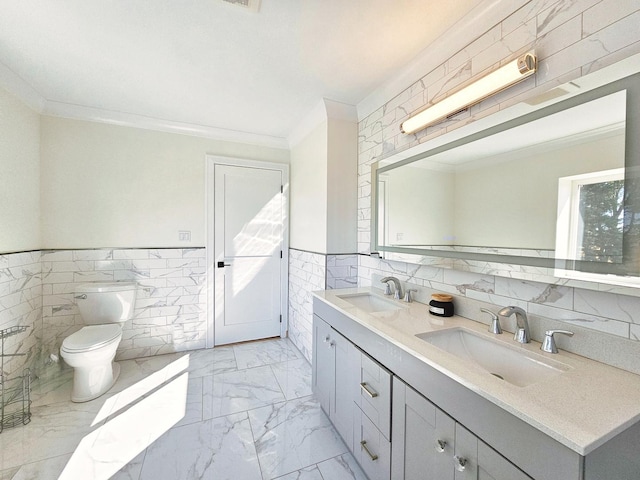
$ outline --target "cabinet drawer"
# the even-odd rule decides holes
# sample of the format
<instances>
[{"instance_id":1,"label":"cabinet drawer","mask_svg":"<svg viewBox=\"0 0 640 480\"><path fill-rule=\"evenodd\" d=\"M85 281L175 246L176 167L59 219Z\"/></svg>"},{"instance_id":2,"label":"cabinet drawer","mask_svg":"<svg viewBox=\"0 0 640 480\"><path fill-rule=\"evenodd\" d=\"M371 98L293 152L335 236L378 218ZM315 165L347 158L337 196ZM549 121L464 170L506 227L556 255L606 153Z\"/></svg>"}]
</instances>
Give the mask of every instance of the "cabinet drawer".
<instances>
[{"instance_id":1,"label":"cabinet drawer","mask_svg":"<svg viewBox=\"0 0 640 480\"><path fill-rule=\"evenodd\" d=\"M391 394L391 389L392 377L391 373L364 353L362 352L360 362L360 370L358 392L356 396L356 402L362 411L373 423L377 427L387 440L390 440Z\"/></svg>"},{"instance_id":2,"label":"cabinet drawer","mask_svg":"<svg viewBox=\"0 0 640 480\"><path fill-rule=\"evenodd\" d=\"M354 456L370 480L390 480L390 466L391 444L365 414L354 404L354 441L353 450Z\"/></svg>"}]
</instances>

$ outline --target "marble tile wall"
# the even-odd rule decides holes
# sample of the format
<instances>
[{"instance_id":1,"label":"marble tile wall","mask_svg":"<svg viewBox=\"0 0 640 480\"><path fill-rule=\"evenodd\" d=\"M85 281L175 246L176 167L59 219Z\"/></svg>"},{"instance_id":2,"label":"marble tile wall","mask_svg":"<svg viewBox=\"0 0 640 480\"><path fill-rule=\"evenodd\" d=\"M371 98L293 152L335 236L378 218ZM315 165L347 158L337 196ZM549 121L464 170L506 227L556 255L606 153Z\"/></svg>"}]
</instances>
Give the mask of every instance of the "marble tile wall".
<instances>
[{"instance_id":1,"label":"marble tile wall","mask_svg":"<svg viewBox=\"0 0 640 480\"><path fill-rule=\"evenodd\" d=\"M573 338L557 338L558 346L563 349L640 374L640 363L637 358L640 353L640 297L591 290L476 273L430 265L419 265L382 259L360 254L358 271L359 285L383 289L380 280L383 276L392 275L419 291L413 297L421 303L428 303L433 292L445 292L453 295L456 313L468 318L488 324L490 318L479 310L486 307L495 312L502 306L515 305L524 309L528 315L533 338L538 341L543 340L544 331L553 328L567 329L576 332ZM513 319L503 320L505 330L514 331Z\"/></svg>"},{"instance_id":2,"label":"marble tile wall","mask_svg":"<svg viewBox=\"0 0 640 480\"><path fill-rule=\"evenodd\" d=\"M33 369L38 365L40 356L40 341L42 337L42 308L41 255L40 251L0 254L0 330L8 329L19 326L27 327L25 332L16 334L6 338L4 342L4 354L11 354L18 353L24 355L12 357L5 357L3 372L7 380L20 376L24 368L29 367Z\"/></svg>"},{"instance_id":3,"label":"marble tile wall","mask_svg":"<svg viewBox=\"0 0 640 480\"><path fill-rule=\"evenodd\" d=\"M115 358L121 360L194 349L205 348L206 330L206 296L205 287L206 269L205 248L190 249L108 249L74 250L46 250L42 252L43 351L45 355L58 352L64 338L81 328L83 324L73 298L74 286L80 283L102 281L137 281L138 287L134 318L123 326L123 337Z\"/></svg>"},{"instance_id":4,"label":"marble tile wall","mask_svg":"<svg viewBox=\"0 0 640 480\"><path fill-rule=\"evenodd\" d=\"M371 189L370 180L371 164L405 149L424 142L547 90L558 84L564 83L613 63L640 51L640 4L636 1L598 0L532 0L486 32L460 32L471 39L475 33L477 38L441 65L436 66L419 80L395 96L359 123L358 196L358 252L367 253L370 248ZM538 62L538 73L521 83L473 107L467 112L440 124L410 135L400 134L399 126L408 116L479 74L535 47Z\"/></svg>"},{"instance_id":5,"label":"marble tile wall","mask_svg":"<svg viewBox=\"0 0 640 480\"><path fill-rule=\"evenodd\" d=\"M326 255L326 289L348 288L357 286L358 278L357 269L358 271L358 255L355 254L351 255L346 254L342 255Z\"/></svg>"},{"instance_id":6,"label":"marble tile wall","mask_svg":"<svg viewBox=\"0 0 640 480\"><path fill-rule=\"evenodd\" d=\"M318 290L324 290L326 286L326 255L294 249L289 249L289 337L310 363L312 352L312 323L313 313L311 292Z\"/></svg>"},{"instance_id":7,"label":"marble tile wall","mask_svg":"<svg viewBox=\"0 0 640 480\"><path fill-rule=\"evenodd\" d=\"M487 32L478 32L475 40L383 105L359 123L358 188L358 252L367 254L370 250L371 191L370 176L372 163L448 132L549 89L640 52L640 3L609 0L532 0ZM377 285L380 276L391 274L423 288L417 299L428 302L431 291L445 291L457 295L460 313L479 320L479 306L516 304L524 308L535 318L534 325L554 325L574 328L583 333L568 341L561 339L562 346L624 368L640 368L637 361L625 361L637 357L637 342L640 334L640 298L624 295L625 287L608 287L606 292L580 288L580 282L556 282L549 277L548 283L536 282L545 272L530 272L527 267L511 269L506 266L493 265L490 274L477 273L487 265L439 260L430 265L419 265L410 261L386 261L361 254L358 272L360 286ZM471 108L469 112L412 135L399 134L399 124L411 114L482 72L533 48L538 58L538 73L525 81ZM594 332L605 332L612 336L597 336Z\"/></svg>"},{"instance_id":8,"label":"marble tile wall","mask_svg":"<svg viewBox=\"0 0 640 480\"><path fill-rule=\"evenodd\" d=\"M289 254L289 336L298 349L302 352L309 362L311 361L312 347L312 321L313 317L312 292L317 290L356 287L358 282L358 254L333 254L327 255L294 249L290 249Z\"/></svg>"}]
</instances>

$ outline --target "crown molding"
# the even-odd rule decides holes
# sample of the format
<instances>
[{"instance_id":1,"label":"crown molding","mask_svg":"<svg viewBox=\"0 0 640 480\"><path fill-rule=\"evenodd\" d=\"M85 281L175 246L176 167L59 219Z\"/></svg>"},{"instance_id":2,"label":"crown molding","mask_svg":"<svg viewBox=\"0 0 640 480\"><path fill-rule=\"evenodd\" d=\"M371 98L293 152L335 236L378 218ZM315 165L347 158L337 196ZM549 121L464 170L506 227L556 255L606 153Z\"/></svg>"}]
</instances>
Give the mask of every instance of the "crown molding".
<instances>
[{"instance_id":1,"label":"crown molding","mask_svg":"<svg viewBox=\"0 0 640 480\"><path fill-rule=\"evenodd\" d=\"M273 148L288 149L288 144L285 138L263 135L189 123L161 119L134 114L51 101L46 100L42 114L52 116L103 123L121 126L194 136L216 140L260 146Z\"/></svg>"},{"instance_id":2,"label":"crown molding","mask_svg":"<svg viewBox=\"0 0 640 480\"><path fill-rule=\"evenodd\" d=\"M37 113L44 115L110 124L114 125L201 137L215 140L245 144L273 148L288 149L289 145L286 138L263 135L189 123L160 119L139 115L71 104L47 100L27 82L0 61L0 86L16 97Z\"/></svg>"},{"instance_id":3,"label":"crown molding","mask_svg":"<svg viewBox=\"0 0 640 480\"><path fill-rule=\"evenodd\" d=\"M428 73L446 61L520 8L527 4L530 0L483 0L443 34L424 49L409 63L384 82L380 86L357 104L358 119L362 120L419 80ZM470 38L469 33L475 35Z\"/></svg>"}]
</instances>

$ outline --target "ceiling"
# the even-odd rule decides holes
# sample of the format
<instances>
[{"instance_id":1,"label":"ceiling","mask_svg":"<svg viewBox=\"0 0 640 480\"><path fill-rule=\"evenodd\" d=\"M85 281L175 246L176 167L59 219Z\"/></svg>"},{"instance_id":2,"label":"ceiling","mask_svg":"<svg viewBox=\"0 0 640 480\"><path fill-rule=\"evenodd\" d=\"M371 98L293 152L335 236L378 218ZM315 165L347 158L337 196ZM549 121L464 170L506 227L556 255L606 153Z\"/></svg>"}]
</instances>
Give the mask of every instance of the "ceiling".
<instances>
[{"instance_id":1,"label":"ceiling","mask_svg":"<svg viewBox=\"0 0 640 480\"><path fill-rule=\"evenodd\" d=\"M223 131L249 133L265 138L286 139L305 116L324 98L355 106L471 10L480 0L262 0L257 14L219 0L0 0L0 63L43 99L46 114L85 108L104 113L105 118L120 114L214 128Z\"/></svg>"}]
</instances>

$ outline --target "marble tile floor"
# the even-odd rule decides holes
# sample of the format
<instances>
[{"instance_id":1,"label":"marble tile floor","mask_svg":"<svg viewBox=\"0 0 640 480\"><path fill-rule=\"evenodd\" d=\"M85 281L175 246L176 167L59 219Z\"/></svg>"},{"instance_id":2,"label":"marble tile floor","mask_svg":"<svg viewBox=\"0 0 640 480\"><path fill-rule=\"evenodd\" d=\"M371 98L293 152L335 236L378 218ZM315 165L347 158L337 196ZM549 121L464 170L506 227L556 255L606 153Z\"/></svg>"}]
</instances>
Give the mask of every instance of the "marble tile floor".
<instances>
[{"instance_id":1,"label":"marble tile floor","mask_svg":"<svg viewBox=\"0 0 640 480\"><path fill-rule=\"evenodd\" d=\"M0 480L95 480L99 479L134 480L224 479L243 480L366 480L364 475L311 394L311 367L288 339L272 339L179 354L172 354L120 362L122 370L116 385L105 395L91 402L76 404L69 401L71 385L69 371L65 382L49 394L39 396L34 403L31 424L6 430L0 434Z\"/></svg>"}]
</instances>

